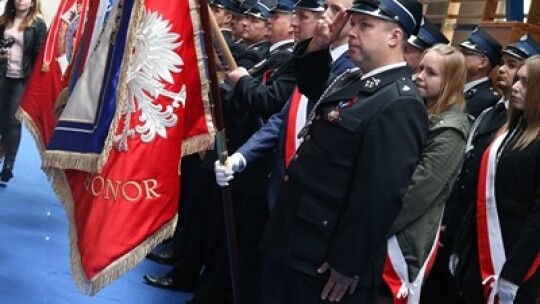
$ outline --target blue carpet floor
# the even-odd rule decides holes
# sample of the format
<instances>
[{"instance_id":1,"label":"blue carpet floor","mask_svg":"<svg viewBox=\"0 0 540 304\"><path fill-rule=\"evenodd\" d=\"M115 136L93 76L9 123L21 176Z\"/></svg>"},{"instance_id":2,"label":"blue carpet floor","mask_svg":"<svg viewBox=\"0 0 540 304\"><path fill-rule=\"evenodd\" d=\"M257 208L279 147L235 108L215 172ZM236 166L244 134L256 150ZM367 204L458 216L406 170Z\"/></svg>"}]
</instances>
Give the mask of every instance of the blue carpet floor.
<instances>
[{"instance_id":1,"label":"blue carpet floor","mask_svg":"<svg viewBox=\"0 0 540 304\"><path fill-rule=\"evenodd\" d=\"M190 294L160 289L146 285L141 281L144 274L160 275L166 273L169 267L146 260L122 277L106 287L93 297L81 294L76 288L70 270L67 222L64 210L52 190L44 174L40 169L40 159L31 135L25 129L14 171L15 176L6 187L0 188L0 304L107 304L111 303L132 304L180 304L191 297Z\"/></svg>"}]
</instances>

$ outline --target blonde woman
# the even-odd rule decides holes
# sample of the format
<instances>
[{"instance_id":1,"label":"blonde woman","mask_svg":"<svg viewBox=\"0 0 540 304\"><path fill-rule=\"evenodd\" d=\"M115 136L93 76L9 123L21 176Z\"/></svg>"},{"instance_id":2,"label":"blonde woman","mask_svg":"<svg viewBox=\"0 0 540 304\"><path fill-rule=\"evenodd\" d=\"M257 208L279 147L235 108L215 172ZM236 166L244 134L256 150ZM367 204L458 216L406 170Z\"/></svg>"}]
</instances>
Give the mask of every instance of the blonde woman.
<instances>
[{"instance_id":1,"label":"blonde woman","mask_svg":"<svg viewBox=\"0 0 540 304\"><path fill-rule=\"evenodd\" d=\"M0 97L0 125L1 145L5 153L4 163L0 176L0 182L8 182L13 176L13 168L21 137L21 124L15 117L15 113L19 105L20 99L42 44L45 38L47 29L44 21L41 17L41 6L39 0L7 0L4 13L0 18Z\"/></svg>"},{"instance_id":2,"label":"blonde woman","mask_svg":"<svg viewBox=\"0 0 540 304\"><path fill-rule=\"evenodd\" d=\"M388 254L383 277L392 294L382 291L377 303L399 303L399 298L409 298L407 303L419 303L421 286L428 274L430 262L434 261L436 249L438 245L437 238L444 206L462 163L467 136L470 126L467 116L463 113L464 103L463 89L466 78L465 60L461 52L452 46L439 44L426 51L422 57L416 83L428 111L430 126L428 137L419 163L414 172L412 182L403 198L403 206L389 233ZM390 301L390 296L395 299Z\"/></svg>"}]
</instances>

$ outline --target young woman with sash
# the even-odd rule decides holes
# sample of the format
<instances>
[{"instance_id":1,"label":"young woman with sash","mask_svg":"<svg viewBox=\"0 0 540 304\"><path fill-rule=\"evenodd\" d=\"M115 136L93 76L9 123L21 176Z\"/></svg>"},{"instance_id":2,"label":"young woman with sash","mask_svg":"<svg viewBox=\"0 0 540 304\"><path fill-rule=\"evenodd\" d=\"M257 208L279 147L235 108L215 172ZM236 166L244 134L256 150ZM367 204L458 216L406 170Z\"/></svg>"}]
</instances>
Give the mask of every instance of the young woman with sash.
<instances>
[{"instance_id":1,"label":"young woman with sash","mask_svg":"<svg viewBox=\"0 0 540 304\"><path fill-rule=\"evenodd\" d=\"M484 302L505 304L533 303L537 300L540 284L540 158L540 85L540 56L534 56L524 61L518 70L510 101L508 123L504 126L483 155L480 170L476 211L476 216L479 266L484 293Z\"/></svg>"},{"instance_id":2,"label":"young woman with sash","mask_svg":"<svg viewBox=\"0 0 540 304\"><path fill-rule=\"evenodd\" d=\"M416 79L416 84L428 110L430 124L428 137L422 153L422 157L413 174L412 182L403 198L403 206L388 234L390 238L388 242L387 256L383 278L391 293L392 301L388 294L379 297L377 304L388 303L419 303L422 284L427 276L436 256L441 219L444 207L462 163L465 149L466 140L470 125L467 115L463 113L464 103L463 89L466 78L466 67L464 57L458 49L449 45L438 44L425 52L420 63L420 71ZM382 289L380 294L386 293Z\"/></svg>"}]
</instances>

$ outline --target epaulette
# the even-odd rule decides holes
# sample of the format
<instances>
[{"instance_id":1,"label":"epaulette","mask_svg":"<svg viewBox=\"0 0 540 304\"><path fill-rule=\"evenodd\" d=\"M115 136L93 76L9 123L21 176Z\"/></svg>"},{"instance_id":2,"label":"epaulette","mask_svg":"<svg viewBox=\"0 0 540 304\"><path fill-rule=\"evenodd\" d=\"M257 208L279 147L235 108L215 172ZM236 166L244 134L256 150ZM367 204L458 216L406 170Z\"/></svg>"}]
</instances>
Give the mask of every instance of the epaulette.
<instances>
[{"instance_id":1,"label":"epaulette","mask_svg":"<svg viewBox=\"0 0 540 304\"><path fill-rule=\"evenodd\" d=\"M495 87L490 86L490 94L491 92L493 96L500 96L499 92L498 92L493 88Z\"/></svg>"},{"instance_id":2,"label":"epaulette","mask_svg":"<svg viewBox=\"0 0 540 304\"><path fill-rule=\"evenodd\" d=\"M396 83L398 91L401 96L418 96L417 90L416 89L410 78L409 78L404 77L397 80Z\"/></svg>"}]
</instances>

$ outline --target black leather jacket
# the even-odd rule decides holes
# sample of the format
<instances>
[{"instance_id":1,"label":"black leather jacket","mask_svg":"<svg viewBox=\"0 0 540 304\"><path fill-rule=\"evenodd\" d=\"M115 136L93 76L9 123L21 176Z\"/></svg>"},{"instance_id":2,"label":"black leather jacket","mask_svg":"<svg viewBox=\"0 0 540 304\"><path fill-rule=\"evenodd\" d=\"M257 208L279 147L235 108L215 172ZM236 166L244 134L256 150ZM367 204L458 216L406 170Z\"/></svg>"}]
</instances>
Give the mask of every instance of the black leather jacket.
<instances>
[{"instance_id":1,"label":"black leather jacket","mask_svg":"<svg viewBox=\"0 0 540 304\"><path fill-rule=\"evenodd\" d=\"M25 28L23 36L23 74L26 79L29 77L33 67L37 58L42 45L46 37L47 32L47 28L46 24L43 19L39 18L33 22L31 26ZM7 61L0 62L0 76L5 76L7 69L7 63ZM0 33L2 33L2 37L4 36L4 32L5 28L3 24L0 27Z\"/></svg>"}]
</instances>

